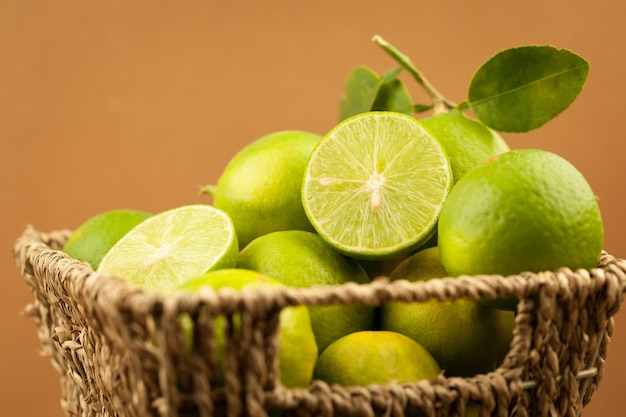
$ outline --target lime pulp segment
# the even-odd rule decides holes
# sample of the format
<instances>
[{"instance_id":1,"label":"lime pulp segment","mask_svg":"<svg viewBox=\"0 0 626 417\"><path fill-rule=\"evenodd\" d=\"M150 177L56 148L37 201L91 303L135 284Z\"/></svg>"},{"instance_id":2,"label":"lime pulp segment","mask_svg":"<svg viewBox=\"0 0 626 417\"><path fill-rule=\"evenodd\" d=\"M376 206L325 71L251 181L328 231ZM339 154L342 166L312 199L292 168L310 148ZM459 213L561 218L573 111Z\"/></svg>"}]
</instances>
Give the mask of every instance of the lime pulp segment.
<instances>
[{"instance_id":1,"label":"lime pulp segment","mask_svg":"<svg viewBox=\"0 0 626 417\"><path fill-rule=\"evenodd\" d=\"M210 205L189 205L168 210L149 218L132 229L111 248L102 260L98 271L122 276L131 283L145 289L151 289L168 292L181 283L218 267L234 267L236 263L237 249L237 240L232 222L226 213Z\"/></svg>"},{"instance_id":2,"label":"lime pulp segment","mask_svg":"<svg viewBox=\"0 0 626 417\"><path fill-rule=\"evenodd\" d=\"M445 152L437 140L422 127L414 117L394 112L368 112L346 119L330 131L313 151L306 170L302 193L303 204L308 217L318 233L339 251L356 258L369 259L384 259L408 252L427 240L432 234L442 207L452 185L451 167Z\"/></svg>"}]
</instances>

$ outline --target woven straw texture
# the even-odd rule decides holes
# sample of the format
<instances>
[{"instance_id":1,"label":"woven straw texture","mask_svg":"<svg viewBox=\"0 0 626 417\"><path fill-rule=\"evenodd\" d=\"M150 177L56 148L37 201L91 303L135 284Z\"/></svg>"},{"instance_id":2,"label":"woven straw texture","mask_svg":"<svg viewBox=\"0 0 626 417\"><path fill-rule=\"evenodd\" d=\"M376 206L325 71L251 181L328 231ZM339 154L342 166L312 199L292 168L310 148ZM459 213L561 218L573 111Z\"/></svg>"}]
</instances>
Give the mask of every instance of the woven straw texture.
<instances>
[{"instance_id":1,"label":"woven straw texture","mask_svg":"<svg viewBox=\"0 0 626 417\"><path fill-rule=\"evenodd\" d=\"M59 250L71 232L67 230L42 233L28 226L14 245L15 260L34 298L24 312L35 320L42 349L59 373L62 389L61 406L70 417L203 416L331 416L335 415L382 416L463 416L468 402L479 403L482 416L579 416L601 380L615 313L619 310L626 288L626 262L604 252L597 269L573 271L568 269L536 274L445 278L416 283L386 281L383 277L365 285L348 284L308 289L284 288L262 288L242 292L223 290L165 296L131 287L122 278L95 273L87 264L77 262ZM493 372L468 378L441 376L430 381L346 388L315 381L307 388L289 389L280 384L276 359L278 348L278 315L283 307L299 305L357 304L380 305L393 300L414 301L420 300L515 296L520 298L511 348L502 365ZM218 383L215 340L212 336L215 316L224 316L226 352L223 364L224 383ZM193 347L186 346L178 317L188 313L195 325ZM233 331L233 316L240 316L240 330Z\"/></svg>"}]
</instances>

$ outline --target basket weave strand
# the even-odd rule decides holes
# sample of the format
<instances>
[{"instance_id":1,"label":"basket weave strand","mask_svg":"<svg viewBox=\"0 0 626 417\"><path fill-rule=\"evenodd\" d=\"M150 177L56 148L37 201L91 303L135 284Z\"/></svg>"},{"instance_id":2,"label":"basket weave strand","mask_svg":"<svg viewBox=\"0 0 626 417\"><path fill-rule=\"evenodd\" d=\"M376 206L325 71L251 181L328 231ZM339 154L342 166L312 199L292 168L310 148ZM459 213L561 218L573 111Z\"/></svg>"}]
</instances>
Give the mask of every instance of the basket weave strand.
<instances>
[{"instance_id":1,"label":"basket weave strand","mask_svg":"<svg viewBox=\"0 0 626 417\"><path fill-rule=\"evenodd\" d=\"M438 279L417 283L379 278L368 284L347 284L309 289L281 287L239 291L203 289L197 293L161 294L132 287L123 278L94 272L88 265L74 260L59 250L72 232L65 230L43 233L28 226L14 245L15 261L34 297L24 313L35 320L43 355L49 356L60 377L62 391L61 406L70 417L219 416L270 415L319 416L351 415L366 416L463 416L469 403L477 403L482 417L579 416L601 381L613 326L613 315L620 309L626 289L626 262L604 252L597 269L572 271L565 268L553 272L525 273L508 277L479 276ZM502 364L492 372L467 378L443 376L410 384L393 384L352 387L331 386L317 379L305 388L285 388L281 383L277 364L279 312L286 307L303 305L360 304L379 306L391 301L422 302L431 299L445 300L514 297L519 300L512 345ZM219 363L214 326L223 325L225 350ZM181 316L189 320L193 330L192 344L186 342Z\"/></svg>"}]
</instances>

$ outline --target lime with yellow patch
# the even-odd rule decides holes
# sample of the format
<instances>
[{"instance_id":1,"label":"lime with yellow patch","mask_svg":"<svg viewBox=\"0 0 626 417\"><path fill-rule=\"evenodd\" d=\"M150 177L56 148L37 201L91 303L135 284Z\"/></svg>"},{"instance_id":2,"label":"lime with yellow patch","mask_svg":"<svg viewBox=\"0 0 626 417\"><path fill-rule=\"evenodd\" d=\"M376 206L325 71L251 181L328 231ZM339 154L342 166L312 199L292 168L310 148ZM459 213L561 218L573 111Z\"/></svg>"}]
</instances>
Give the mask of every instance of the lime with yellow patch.
<instances>
[{"instance_id":1,"label":"lime with yellow patch","mask_svg":"<svg viewBox=\"0 0 626 417\"><path fill-rule=\"evenodd\" d=\"M440 367L428 351L415 341L399 333L387 331L362 331L349 334L337 340L321 353L315 367L314 377L330 384L338 384L344 386L366 386L370 384L409 383L436 377L440 372Z\"/></svg>"},{"instance_id":2,"label":"lime with yellow patch","mask_svg":"<svg viewBox=\"0 0 626 417\"><path fill-rule=\"evenodd\" d=\"M303 306L283 308L280 313L279 335L280 349L278 353L278 362L281 382L288 387L306 387L311 381L315 363L318 355L318 351L307 308ZM231 288L236 290L251 289L263 286L279 286L283 284L267 276L254 271L238 268L228 268L208 272L198 277L189 280L178 286L177 291L197 292L203 287L209 287L216 291L225 288ZM223 367L224 348L223 316L219 316L214 325L218 356L217 361ZM236 326L240 326L237 314L233 320ZM187 328L187 338L191 337L192 329ZM219 371L223 377L221 367Z\"/></svg>"},{"instance_id":3,"label":"lime with yellow patch","mask_svg":"<svg viewBox=\"0 0 626 417\"><path fill-rule=\"evenodd\" d=\"M381 306L381 329L398 332L407 336L419 343L430 352L448 376L471 376L492 371L499 366L510 349L515 321L514 313L486 306L479 301L461 298L456 300L431 300L423 302L410 303L396 301ZM406 259L391 272L390 276L392 280L424 281L448 276L439 257L437 246L420 251Z\"/></svg>"}]
</instances>

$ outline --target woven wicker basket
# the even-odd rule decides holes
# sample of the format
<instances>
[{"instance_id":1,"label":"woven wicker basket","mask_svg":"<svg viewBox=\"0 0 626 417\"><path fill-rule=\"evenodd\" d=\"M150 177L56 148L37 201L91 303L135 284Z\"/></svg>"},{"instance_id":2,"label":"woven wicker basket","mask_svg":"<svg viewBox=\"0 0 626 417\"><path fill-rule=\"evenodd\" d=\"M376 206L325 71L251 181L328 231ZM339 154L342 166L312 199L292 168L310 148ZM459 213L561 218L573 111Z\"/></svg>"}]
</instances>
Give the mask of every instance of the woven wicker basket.
<instances>
[{"instance_id":1,"label":"woven wicker basket","mask_svg":"<svg viewBox=\"0 0 626 417\"><path fill-rule=\"evenodd\" d=\"M437 279L420 283L392 282L380 278L366 285L349 284L311 289L262 288L251 291L213 291L165 296L131 287L122 278L96 273L86 264L75 261L59 250L71 232L41 233L29 226L15 243L14 255L23 277L35 297L25 313L36 321L41 346L61 376L62 406L68 416L242 416L289 415L308 416L358 415L363 416L462 416L469 401L481 405L481 416L579 416L595 391L602 376L607 349L613 327L613 315L619 310L626 287L626 262L603 252L598 269L573 271L569 270L506 277L484 276ZM503 364L493 372L468 378L441 376L432 380L409 384L376 385L346 388L315 381L306 389L289 389L280 384L276 359L278 344L278 314L283 307L297 305L325 305L334 303L380 305L392 300L423 301L430 298L445 299L490 297L515 296L519 298L513 342ZM225 385L216 383L215 342L212 337L211 318L224 314L227 327L234 314L241 315L241 329L237 333L226 327ZM177 318L185 312L197 323L201 311L205 320L197 328L190 357Z\"/></svg>"}]
</instances>

